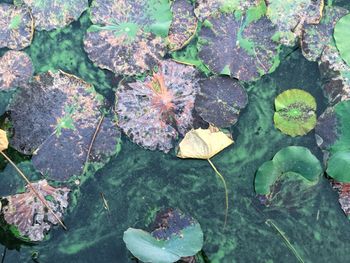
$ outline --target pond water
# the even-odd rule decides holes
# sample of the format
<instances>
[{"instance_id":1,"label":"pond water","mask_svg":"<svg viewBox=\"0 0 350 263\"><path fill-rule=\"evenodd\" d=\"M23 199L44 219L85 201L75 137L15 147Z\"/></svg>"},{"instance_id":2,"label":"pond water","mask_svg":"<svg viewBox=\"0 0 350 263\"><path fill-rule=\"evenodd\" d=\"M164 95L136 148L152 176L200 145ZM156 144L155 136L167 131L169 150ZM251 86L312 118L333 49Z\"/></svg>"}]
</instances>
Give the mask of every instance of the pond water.
<instances>
[{"instance_id":1,"label":"pond water","mask_svg":"<svg viewBox=\"0 0 350 263\"><path fill-rule=\"evenodd\" d=\"M122 240L123 232L129 227L147 229L157 211L164 207L176 207L196 218L200 222L205 237L203 251L208 258L206 262L218 263L249 262L271 263L276 262L293 263L298 261L277 230L265 223L269 218L281 229L305 262L331 263L340 263L349 262L350 244L350 223L340 208L336 193L325 178L321 180L313 195L299 206L290 208L285 207L267 208L259 204L254 192L254 174L260 165L273 157L275 153L283 147L293 145L306 146L322 161L322 154L316 145L314 131L305 136L292 138L275 129L273 124L274 98L285 89L299 88L310 92L317 100L318 105L317 114L321 114L327 105L321 89L322 84L317 64L306 61L299 50L286 49L281 60L281 64L275 72L254 83L245 86L249 96L249 103L246 109L241 113L239 121L231 130L235 143L215 157L212 160L226 179L229 192L229 211L227 227L223 228L225 208L223 185L206 161L178 159L173 151L169 154L144 150L123 137L120 153L111 159L107 165L95 174L88 177L82 186L76 191L77 201L73 203L64 219L69 231L62 230L58 225L51 231L47 240L33 246L21 245L0 235L1 250L7 245L6 256L3 262L38 262L42 263L75 262L79 263L106 262L128 263L133 261ZM25 50L32 58L37 73L52 69L60 69L76 75L93 84L100 93L113 101L113 94L119 79L108 72L97 68L90 62L83 51L82 42L84 33L90 24L87 14L85 13L80 19L64 29L51 32L36 32L33 44ZM0 188L0 195L9 194L8 181L2 178ZM103 207L102 192L109 205L109 211ZM22 183L12 178L11 186L20 187ZM3 171L2 176L10 177L11 173Z\"/></svg>"}]
</instances>

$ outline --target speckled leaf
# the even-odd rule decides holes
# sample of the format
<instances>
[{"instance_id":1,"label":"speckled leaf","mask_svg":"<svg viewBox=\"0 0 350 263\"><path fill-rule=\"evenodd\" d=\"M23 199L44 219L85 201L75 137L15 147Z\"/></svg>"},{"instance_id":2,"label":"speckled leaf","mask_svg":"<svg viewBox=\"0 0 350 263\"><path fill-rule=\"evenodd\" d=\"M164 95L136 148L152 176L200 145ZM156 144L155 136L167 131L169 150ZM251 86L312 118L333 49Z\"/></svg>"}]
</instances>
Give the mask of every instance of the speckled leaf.
<instances>
[{"instance_id":1,"label":"speckled leaf","mask_svg":"<svg viewBox=\"0 0 350 263\"><path fill-rule=\"evenodd\" d=\"M102 115L100 109L103 105L103 100L94 90L92 86L78 78L60 71L56 73L49 72L39 75L16 96L9 108L14 132L11 141L12 146L19 151L26 154L32 154L35 150L35 154L32 159L34 166L42 173L55 180L65 180L74 175L81 175L91 141ZM103 152L103 156L109 156L115 154L120 134L109 118L105 118L92 149L92 159L100 161L99 157L93 154ZM96 140L104 143L97 144Z\"/></svg>"},{"instance_id":2,"label":"speckled leaf","mask_svg":"<svg viewBox=\"0 0 350 263\"><path fill-rule=\"evenodd\" d=\"M231 12L232 14L235 10L244 11L245 11L251 7L258 5L261 1L262 0L197 0L196 3L195 15L202 21L219 11L223 13L227 13Z\"/></svg>"},{"instance_id":3,"label":"speckled leaf","mask_svg":"<svg viewBox=\"0 0 350 263\"><path fill-rule=\"evenodd\" d=\"M275 28L265 16L258 16L258 18L252 20L250 15L238 17L232 14L220 14L217 16L208 18L206 21L211 26L202 27L200 34L199 56L208 67L215 73L229 75L240 80L247 81L254 80L267 73L274 71L279 62L279 45L274 42L272 38L275 33Z\"/></svg>"},{"instance_id":4,"label":"speckled leaf","mask_svg":"<svg viewBox=\"0 0 350 263\"><path fill-rule=\"evenodd\" d=\"M319 24L308 24L303 27L301 46L303 54L305 58L311 61L316 61L320 58L323 51L326 46L330 45L334 45L333 35L334 27L338 20L343 16L349 12L349 11L344 8L338 7L337 6L331 7L327 6L324 11L324 14Z\"/></svg>"},{"instance_id":5,"label":"speckled leaf","mask_svg":"<svg viewBox=\"0 0 350 263\"><path fill-rule=\"evenodd\" d=\"M296 136L305 135L315 127L316 123L316 102L313 96L307 92L297 89L291 89L285 91L277 96L275 100L275 107L276 111L274 115L274 119L275 127L282 131L284 133L291 136Z\"/></svg>"},{"instance_id":6,"label":"speckled leaf","mask_svg":"<svg viewBox=\"0 0 350 263\"><path fill-rule=\"evenodd\" d=\"M21 7L17 7L13 5L7 4L0 4L0 48L6 47L12 49L19 50L24 48L30 45L33 36L34 30L34 23L30 11L26 8Z\"/></svg>"},{"instance_id":7,"label":"speckled leaf","mask_svg":"<svg viewBox=\"0 0 350 263\"><path fill-rule=\"evenodd\" d=\"M175 0L172 6L173 18L169 31L168 39L169 43L169 47L172 51L181 49L191 40L195 33L197 28L197 23L198 23L197 19L194 14L194 8L193 4L191 4L189 0Z\"/></svg>"},{"instance_id":8,"label":"speckled leaf","mask_svg":"<svg viewBox=\"0 0 350 263\"><path fill-rule=\"evenodd\" d=\"M45 235L50 229L52 225L57 225L58 223L57 219L53 216L36 196L33 190L27 185L25 193L18 194L11 196L3 197L7 200L7 204L2 207L2 212L7 223L15 226L18 230L22 238L27 237L31 241L40 241L44 239ZM70 190L67 188L55 188L49 185L46 180L42 180L31 184L34 188L48 204L55 214L61 219L64 211L68 206L68 194Z\"/></svg>"},{"instance_id":9,"label":"speckled leaf","mask_svg":"<svg viewBox=\"0 0 350 263\"><path fill-rule=\"evenodd\" d=\"M35 28L38 30L52 30L56 28L62 28L74 21L78 19L81 15L88 7L88 0L22 0L22 3L28 7L31 11L33 15L35 22Z\"/></svg>"},{"instance_id":10,"label":"speckled leaf","mask_svg":"<svg viewBox=\"0 0 350 263\"><path fill-rule=\"evenodd\" d=\"M318 24L322 17L322 13L324 5L324 0L295 0L291 1L281 0L267 0L267 15L272 22L278 27L278 33L276 36L282 44L290 46L294 46L297 40L301 35L303 27L307 24Z\"/></svg>"},{"instance_id":11,"label":"speckled leaf","mask_svg":"<svg viewBox=\"0 0 350 263\"><path fill-rule=\"evenodd\" d=\"M193 119L192 114L192 110L194 106L195 95L198 88L197 72L193 67L184 65L171 61L164 61L160 64L158 73L154 73L154 77L147 76L144 81L128 82L122 82L116 93L117 99L116 109L119 119L118 124L122 129L134 142L147 149L154 150L158 149L167 152L173 147L173 141L177 138L179 134L185 134L187 130L191 128Z\"/></svg>"},{"instance_id":12,"label":"speckled leaf","mask_svg":"<svg viewBox=\"0 0 350 263\"><path fill-rule=\"evenodd\" d=\"M228 127L236 123L240 112L248 103L248 96L243 86L236 80L231 79L228 77L211 77L213 78L206 79L200 82L200 90L196 97L195 104L195 109L203 119L217 127Z\"/></svg>"},{"instance_id":13,"label":"speckled leaf","mask_svg":"<svg viewBox=\"0 0 350 263\"><path fill-rule=\"evenodd\" d=\"M130 25L124 25L104 27L93 26L88 31L84 41L84 47L90 59L100 67L106 69L110 70L117 74L134 75L143 73L148 70L150 70L159 63L159 61L165 54L165 45L160 37L156 37L150 33L145 33L140 30L136 31L133 33L126 33L125 29L133 27Z\"/></svg>"},{"instance_id":14,"label":"speckled leaf","mask_svg":"<svg viewBox=\"0 0 350 263\"><path fill-rule=\"evenodd\" d=\"M33 74L34 69L30 58L27 54L21 51L7 51L0 59L0 90L5 90L17 87L20 87L25 84L29 81Z\"/></svg>"}]
</instances>

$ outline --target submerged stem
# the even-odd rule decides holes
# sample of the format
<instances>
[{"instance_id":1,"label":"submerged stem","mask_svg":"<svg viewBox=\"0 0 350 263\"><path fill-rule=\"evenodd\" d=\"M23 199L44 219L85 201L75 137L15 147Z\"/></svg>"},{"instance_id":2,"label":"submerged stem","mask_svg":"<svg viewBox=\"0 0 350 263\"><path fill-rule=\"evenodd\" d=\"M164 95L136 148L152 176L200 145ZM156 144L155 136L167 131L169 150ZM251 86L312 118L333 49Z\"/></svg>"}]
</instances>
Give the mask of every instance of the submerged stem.
<instances>
[{"instance_id":1,"label":"submerged stem","mask_svg":"<svg viewBox=\"0 0 350 263\"><path fill-rule=\"evenodd\" d=\"M225 216L224 227L226 227L227 220L228 214L228 210L229 206L228 201L228 191L227 187L226 182L223 176L217 169L213 163L212 163L210 159L207 159L209 163L215 172L219 177L223 183L225 191L225 205L226 203Z\"/></svg>"},{"instance_id":2,"label":"submerged stem","mask_svg":"<svg viewBox=\"0 0 350 263\"><path fill-rule=\"evenodd\" d=\"M40 195L32 185L28 178L24 175L24 174L17 166L4 152L0 151L0 152L4 157L15 169L18 173L26 182L34 193L43 204L53 215L60 224L66 231L67 229L67 228L57 215L54 212L50 207L44 198L43 199Z\"/></svg>"},{"instance_id":3,"label":"submerged stem","mask_svg":"<svg viewBox=\"0 0 350 263\"><path fill-rule=\"evenodd\" d=\"M290 242L284 233L271 219L268 219L264 222L268 225L271 226L276 229L277 232L281 235L285 242L287 246L293 253L298 260L299 262L304 263L304 261L299 254L292 244Z\"/></svg>"}]
</instances>

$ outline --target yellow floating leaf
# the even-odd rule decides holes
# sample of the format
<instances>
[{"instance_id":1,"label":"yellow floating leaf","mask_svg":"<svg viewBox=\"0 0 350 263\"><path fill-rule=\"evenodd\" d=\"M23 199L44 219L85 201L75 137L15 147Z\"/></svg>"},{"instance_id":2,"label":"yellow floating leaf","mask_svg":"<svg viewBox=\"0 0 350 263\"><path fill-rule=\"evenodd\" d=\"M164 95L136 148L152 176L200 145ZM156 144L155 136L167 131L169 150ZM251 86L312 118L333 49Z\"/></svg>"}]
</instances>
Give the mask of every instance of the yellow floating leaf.
<instances>
[{"instance_id":1,"label":"yellow floating leaf","mask_svg":"<svg viewBox=\"0 0 350 263\"><path fill-rule=\"evenodd\" d=\"M8 141L7 136L5 131L0 129L0 151L3 151L7 149L8 147L8 143L9 145Z\"/></svg>"},{"instance_id":2,"label":"yellow floating leaf","mask_svg":"<svg viewBox=\"0 0 350 263\"><path fill-rule=\"evenodd\" d=\"M176 157L184 158L207 159L212 157L227 147L234 143L234 142L229 136L215 128L211 128L207 129L201 129L201 128L189 131L179 145L179 150Z\"/></svg>"}]
</instances>

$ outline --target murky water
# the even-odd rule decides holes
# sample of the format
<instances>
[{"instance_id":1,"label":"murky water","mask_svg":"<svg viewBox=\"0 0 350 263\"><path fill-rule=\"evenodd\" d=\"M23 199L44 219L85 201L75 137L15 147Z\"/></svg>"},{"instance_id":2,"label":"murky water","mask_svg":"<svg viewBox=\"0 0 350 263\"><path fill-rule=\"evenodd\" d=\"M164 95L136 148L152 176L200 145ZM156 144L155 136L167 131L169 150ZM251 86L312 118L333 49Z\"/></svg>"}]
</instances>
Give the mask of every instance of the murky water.
<instances>
[{"instance_id":1,"label":"murky water","mask_svg":"<svg viewBox=\"0 0 350 263\"><path fill-rule=\"evenodd\" d=\"M310 132L307 136L292 138L277 131L273 126L274 98L285 89L298 88L306 90L316 97L318 104L318 115L327 107L321 88L322 84L316 63L307 62L298 50L285 50L280 67L273 74L264 77L259 81L246 86L249 96L249 104L240 116L238 124L230 129L236 143L212 159L228 183L230 207L227 227L223 230L224 210L224 193L222 184L206 161L178 159L173 152L167 155L159 152L147 151L131 143L125 136L120 154L112 159L102 170L87 179L80 189L77 203L72 206L65 218L68 232L56 227L51 231L47 240L36 245L28 246L21 245L0 235L0 243L8 246L4 262L38 262L42 263L71 262L83 263L102 262L133 262L122 240L123 233L129 226L146 229L157 211L163 207L177 207L198 219L204 232L205 240L203 250L212 263L254 262L271 263L276 262L293 263L298 261L277 231L265 223L269 218L280 228L305 261L321 263L325 262L340 263L349 262L350 244L350 223L341 210L337 200L337 195L331 188L326 179L322 179L315 189L315 193L305 203L292 209L284 208L267 209L260 205L255 197L253 184L255 171L264 162L271 159L278 150L286 146L295 145L306 146L322 161L322 154L315 144L314 132ZM60 69L76 75L95 85L96 89L108 98L112 98L118 78L107 72L97 68L87 58L82 47L83 35L90 24L86 12L79 21L64 29L51 32L36 32L33 44L25 50L32 58L37 73L52 69ZM1 175L0 195L8 195L22 184L13 173L6 170ZM109 203L110 212L103 208L102 192ZM1 244L0 251L4 248Z\"/></svg>"}]
</instances>

